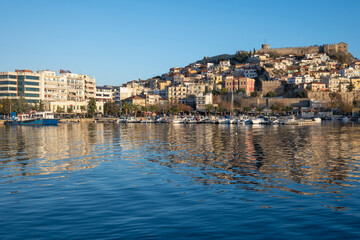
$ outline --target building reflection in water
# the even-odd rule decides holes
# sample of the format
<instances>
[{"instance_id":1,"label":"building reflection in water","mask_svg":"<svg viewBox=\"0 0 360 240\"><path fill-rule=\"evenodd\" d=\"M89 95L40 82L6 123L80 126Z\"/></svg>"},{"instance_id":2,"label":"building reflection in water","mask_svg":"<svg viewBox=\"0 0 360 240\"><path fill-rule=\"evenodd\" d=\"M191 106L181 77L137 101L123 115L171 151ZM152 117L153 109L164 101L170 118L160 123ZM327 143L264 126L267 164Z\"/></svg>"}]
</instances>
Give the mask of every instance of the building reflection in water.
<instances>
[{"instance_id":1,"label":"building reflection in water","mask_svg":"<svg viewBox=\"0 0 360 240\"><path fill-rule=\"evenodd\" d=\"M103 125L85 124L65 124L58 127L49 127L11 126L13 127L4 126L0 128L0 134L1 150L0 157L1 161L0 168L10 169L8 177L49 174L82 169L92 168L98 165L96 149L95 145L105 143L104 134L96 134L103 131Z\"/></svg>"},{"instance_id":2,"label":"building reflection in water","mask_svg":"<svg viewBox=\"0 0 360 240\"><path fill-rule=\"evenodd\" d=\"M93 168L105 161L128 161L138 164L154 163L174 169L178 172L191 176L194 181L207 185L226 184L234 184L238 187L257 191L282 190L305 195L323 192L340 193L342 188L350 186L359 180L358 166L360 146L358 126L321 125L323 126L248 126L208 125L134 124L87 124L66 124L55 127L0 127L0 169L9 175L3 177L3 182L22 176L50 174Z\"/></svg>"},{"instance_id":3,"label":"building reflection in water","mask_svg":"<svg viewBox=\"0 0 360 240\"><path fill-rule=\"evenodd\" d=\"M207 184L237 184L245 188L262 191L270 189L279 189L305 195L311 195L318 191L336 193L343 187L349 186L354 181L358 181L359 172L356 166L359 159L359 134L352 130L352 126L289 126L250 126L204 125L135 125L121 126L124 132L122 136L130 143L144 148L142 154L146 159L172 168L176 168L184 173L189 174L197 181Z\"/></svg>"}]
</instances>

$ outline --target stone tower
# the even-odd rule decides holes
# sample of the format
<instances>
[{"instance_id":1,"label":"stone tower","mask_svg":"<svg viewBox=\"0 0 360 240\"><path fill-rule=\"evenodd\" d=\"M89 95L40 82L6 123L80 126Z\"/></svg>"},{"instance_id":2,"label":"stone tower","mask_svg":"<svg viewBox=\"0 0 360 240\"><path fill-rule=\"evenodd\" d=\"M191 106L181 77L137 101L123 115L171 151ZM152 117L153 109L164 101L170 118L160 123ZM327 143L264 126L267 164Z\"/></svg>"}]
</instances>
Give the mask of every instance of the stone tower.
<instances>
[{"instance_id":1,"label":"stone tower","mask_svg":"<svg viewBox=\"0 0 360 240\"><path fill-rule=\"evenodd\" d=\"M270 44L262 44L262 49L266 50L265 49L267 50L270 49Z\"/></svg>"}]
</instances>

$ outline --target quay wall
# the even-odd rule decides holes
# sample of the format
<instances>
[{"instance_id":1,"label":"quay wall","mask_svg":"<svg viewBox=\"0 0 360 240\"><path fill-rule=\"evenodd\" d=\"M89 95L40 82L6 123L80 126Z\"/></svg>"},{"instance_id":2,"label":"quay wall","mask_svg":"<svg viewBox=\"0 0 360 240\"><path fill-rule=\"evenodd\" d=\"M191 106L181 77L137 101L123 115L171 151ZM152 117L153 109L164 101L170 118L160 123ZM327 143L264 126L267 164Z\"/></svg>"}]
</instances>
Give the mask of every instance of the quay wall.
<instances>
[{"instance_id":1,"label":"quay wall","mask_svg":"<svg viewBox=\"0 0 360 240\"><path fill-rule=\"evenodd\" d=\"M309 99L303 98L269 98L257 97L259 98L244 97L240 95L234 95L234 107L236 108L251 107L255 107L259 106L264 107L269 107L273 105L274 104L281 104L285 106L289 105L295 107L308 107L309 105ZM224 104L231 104L231 94L226 94L228 95L222 95L214 96L214 103L219 105Z\"/></svg>"}]
</instances>

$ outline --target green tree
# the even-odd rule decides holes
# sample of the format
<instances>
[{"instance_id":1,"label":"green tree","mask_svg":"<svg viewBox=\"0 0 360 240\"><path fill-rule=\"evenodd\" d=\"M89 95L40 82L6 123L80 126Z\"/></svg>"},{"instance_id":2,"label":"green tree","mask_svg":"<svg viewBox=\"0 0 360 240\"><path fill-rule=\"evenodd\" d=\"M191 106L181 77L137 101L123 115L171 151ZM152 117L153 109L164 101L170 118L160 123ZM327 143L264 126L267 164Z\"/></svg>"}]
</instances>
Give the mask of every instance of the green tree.
<instances>
[{"instance_id":1,"label":"green tree","mask_svg":"<svg viewBox=\"0 0 360 240\"><path fill-rule=\"evenodd\" d=\"M141 111L143 114L145 116L148 110L148 107L146 106L141 106Z\"/></svg>"},{"instance_id":2,"label":"green tree","mask_svg":"<svg viewBox=\"0 0 360 240\"><path fill-rule=\"evenodd\" d=\"M38 104L36 102L32 108L32 110L38 111L39 109Z\"/></svg>"},{"instance_id":3,"label":"green tree","mask_svg":"<svg viewBox=\"0 0 360 240\"><path fill-rule=\"evenodd\" d=\"M227 94L227 89L226 88L222 88L220 92L221 95L223 95Z\"/></svg>"},{"instance_id":4,"label":"green tree","mask_svg":"<svg viewBox=\"0 0 360 240\"><path fill-rule=\"evenodd\" d=\"M243 112L247 113L245 114L248 115L248 112L252 109L250 107L246 106L247 107L243 107Z\"/></svg>"},{"instance_id":5,"label":"green tree","mask_svg":"<svg viewBox=\"0 0 360 240\"><path fill-rule=\"evenodd\" d=\"M171 114L176 114L180 113L181 110L180 109L177 104L173 104L169 109L168 112Z\"/></svg>"},{"instance_id":6,"label":"green tree","mask_svg":"<svg viewBox=\"0 0 360 240\"><path fill-rule=\"evenodd\" d=\"M292 107L288 105L288 107L287 105L284 109L284 111L286 114L291 113L291 115L293 111L293 107Z\"/></svg>"},{"instance_id":7,"label":"green tree","mask_svg":"<svg viewBox=\"0 0 360 240\"><path fill-rule=\"evenodd\" d=\"M260 116L261 114L264 109L263 107L257 107L256 110L257 111Z\"/></svg>"},{"instance_id":8,"label":"green tree","mask_svg":"<svg viewBox=\"0 0 360 240\"><path fill-rule=\"evenodd\" d=\"M30 109L29 105L26 99L21 96L19 99L15 100L14 99L13 110L11 110L17 113L24 113L28 110Z\"/></svg>"},{"instance_id":9,"label":"green tree","mask_svg":"<svg viewBox=\"0 0 360 240\"><path fill-rule=\"evenodd\" d=\"M253 97L259 97L259 92L255 91L253 92L251 92L250 96Z\"/></svg>"},{"instance_id":10,"label":"green tree","mask_svg":"<svg viewBox=\"0 0 360 240\"><path fill-rule=\"evenodd\" d=\"M157 111L158 107L159 106L153 105L150 106L150 110L153 114L154 113Z\"/></svg>"},{"instance_id":11,"label":"green tree","mask_svg":"<svg viewBox=\"0 0 360 240\"><path fill-rule=\"evenodd\" d=\"M85 106L80 106L81 113L82 112L86 111L85 110Z\"/></svg>"},{"instance_id":12,"label":"green tree","mask_svg":"<svg viewBox=\"0 0 360 240\"><path fill-rule=\"evenodd\" d=\"M236 91L239 93L245 94L246 92L247 91L243 88L240 88Z\"/></svg>"},{"instance_id":13,"label":"green tree","mask_svg":"<svg viewBox=\"0 0 360 240\"><path fill-rule=\"evenodd\" d=\"M92 117L96 112L96 100L94 98L90 98L90 100L89 100L87 109L88 111L87 110L88 115Z\"/></svg>"},{"instance_id":14,"label":"green tree","mask_svg":"<svg viewBox=\"0 0 360 240\"><path fill-rule=\"evenodd\" d=\"M219 106L217 110L218 112L218 114L219 112L221 116L222 115L227 112L227 111L226 107L222 106Z\"/></svg>"},{"instance_id":15,"label":"green tree","mask_svg":"<svg viewBox=\"0 0 360 240\"><path fill-rule=\"evenodd\" d=\"M205 106L205 110L208 114L209 116L212 111L213 113L214 108L213 105L210 104Z\"/></svg>"},{"instance_id":16,"label":"green tree","mask_svg":"<svg viewBox=\"0 0 360 240\"><path fill-rule=\"evenodd\" d=\"M277 96L276 92L272 91L269 92L264 96L268 97L273 98L271 97L276 97Z\"/></svg>"},{"instance_id":17,"label":"green tree","mask_svg":"<svg viewBox=\"0 0 360 240\"><path fill-rule=\"evenodd\" d=\"M140 109L140 106L139 105L133 104L131 107L132 110L136 119L137 115L137 114Z\"/></svg>"},{"instance_id":18,"label":"green tree","mask_svg":"<svg viewBox=\"0 0 360 240\"><path fill-rule=\"evenodd\" d=\"M279 108L277 104L274 104L270 106L270 108L274 114L275 113L278 112Z\"/></svg>"},{"instance_id":19,"label":"green tree","mask_svg":"<svg viewBox=\"0 0 360 240\"><path fill-rule=\"evenodd\" d=\"M243 63L248 59L249 55L250 54L243 51L239 52L241 51L237 52L234 58L237 62L242 63Z\"/></svg>"},{"instance_id":20,"label":"green tree","mask_svg":"<svg viewBox=\"0 0 360 240\"><path fill-rule=\"evenodd\" d=\"M67 113L73 113L73 108L72 107L68 107L67 109Z\"/></svg>"},{"instance_id":21,"label":"green tree","mask_svg":"<svg viewBox=\"0 0 360 240\"><path fill-rule=\"evenodd\" d=\"M108 115L117 116L119 113L119 109L118 105L113 102L108 101L104 103L104 114L108 116Z\"/></svg>"},{"instance_id":22,"label":"green tree","mask_svg":"<svg viewBox=\"0 0 360 240\"><path fill-rule=\"evenodd\" d=\"M57 105L57 109L56 112L59 113L64 113L64 109L62 107L58 106Z\"/></svg>"},{"instance_id":23,"label":"green tree","mask_svg":"<svg viewBox=\"0 0 360 240\"><path fill-rule=\"evenodd\" d=\"M212 89L212 94L215 96L220 94L220 92L214 89L213 91Z\"/></svg>"},{"instance_id":24,"label":"green tree","mask_svg":"<svg viewBox=\"0 0 360 240\"><path fill-rule=\"evenodd\" d=\"M1 106L0 110L1 114L6 115L10 115L10 114L12 110L12 106L13 102L8 98L4 99L3 98L0 102L0 108Z\"/></svg>"},{"instance_id":25,"label":"green tree","mask_svg":"<svg viewBox=\"0 0 360 240\"><path fill-rule=\"evenodd\" d=\"M39 107L39 111L41 112L45 111L45 106L43 100L40 100Z\"/></svg>"},{"instance_id":26,"label":"green tree","mask_svg":"<svg viewBox=\"0 0 360 240\"><path fill-rule=\"evenodd\" d=\"M121 108L124 112L125 110L125 116L129 115L128 114L129 109L130 111L131 105L129 102L124 101L123 100L121 104Z\"/></svg>"},{"instance_id":27,"label":"green tree","mask_svg":"<svg viewBox=\"0 0 360 240\"><path fill-rule=\"evenodd\" d=\"M302 90L298 92L297 95L299 98L308 98L308 94L307 91L303 90Z\"/></svg>"}]
</instances>

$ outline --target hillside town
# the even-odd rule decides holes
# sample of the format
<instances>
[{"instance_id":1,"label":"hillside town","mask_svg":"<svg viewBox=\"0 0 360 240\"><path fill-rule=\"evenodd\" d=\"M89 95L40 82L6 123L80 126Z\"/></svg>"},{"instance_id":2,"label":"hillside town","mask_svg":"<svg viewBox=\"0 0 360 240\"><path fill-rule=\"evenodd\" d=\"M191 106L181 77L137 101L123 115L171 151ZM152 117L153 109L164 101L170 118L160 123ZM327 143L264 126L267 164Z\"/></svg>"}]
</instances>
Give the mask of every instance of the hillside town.
<instances>
[{"instance_id":1,"label":"hillside town","mask_svg":"<svg viewBox=\"0 0 360 240\"><path fill-rule=\"evenodd\" d=\"M315 47L272 49L265 43L260 50L247 51L239 51L234 55L222 55L201 60L183 67L173 67L168 72L158 76L144 80L140 79L129 81L119 86L98 86L94 77L87 75L73 73L68 70L62 70L58 73L50 70L33 71L29 70L19 70L4 72L0 72L0 99L8 99L13 100L24 99L30 104L55 113L79 114L88 112L88 104L91 99L96 100L96 112L107 115L117 115L124 104L141 107L145 110L155 106L158 109L169 110L174 106L182 106L184 111L191 112L206 113L210 107L215 110L227 106L227 111L242 110L246 107L254 108L258 107L269 108L274 104L281 102L283 106L297 107L305 112L313 112L313 108L341 108L340 104L332 101L337 98L341 103L353 104L351 112L355 107L360 89L360 61L352 57L347 51L347 43L338 44ZM2 103L1 108L2 114L7 114ZM115 110L117 105L119 111Z\"/></svg>"}]
</instances>

